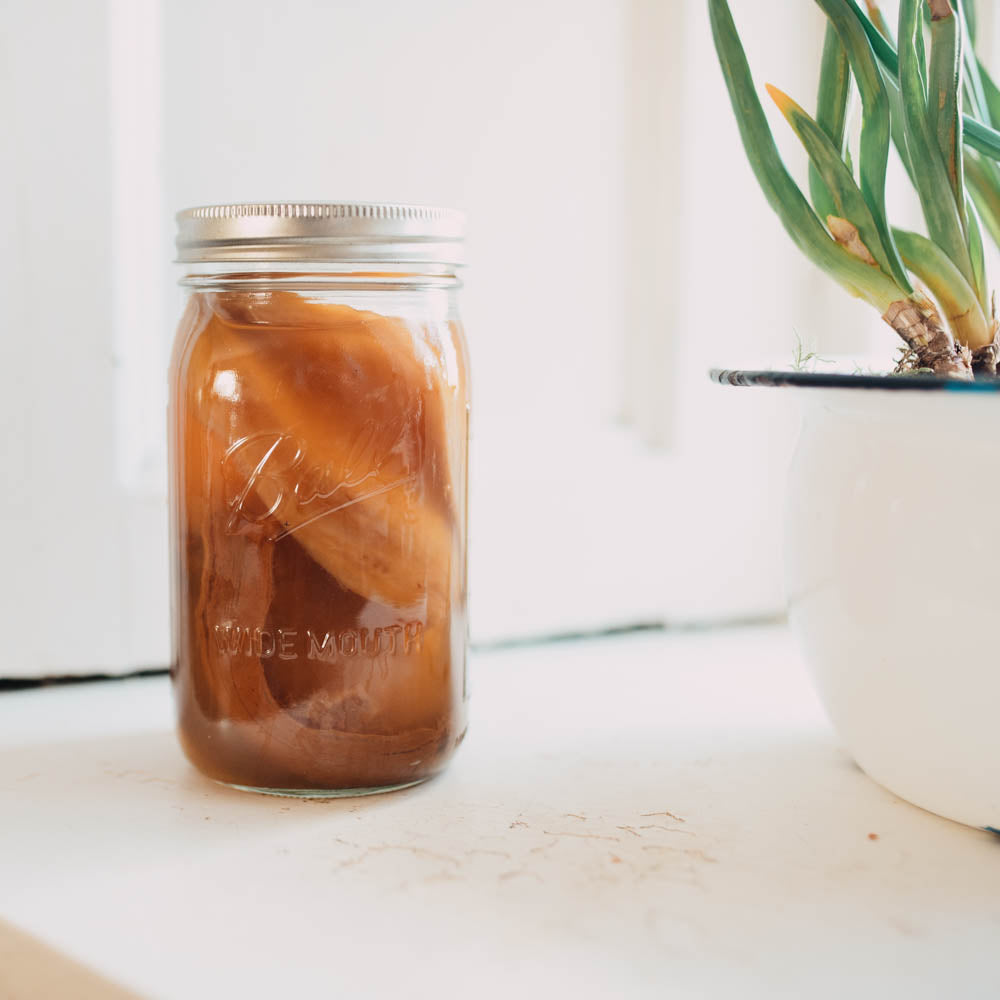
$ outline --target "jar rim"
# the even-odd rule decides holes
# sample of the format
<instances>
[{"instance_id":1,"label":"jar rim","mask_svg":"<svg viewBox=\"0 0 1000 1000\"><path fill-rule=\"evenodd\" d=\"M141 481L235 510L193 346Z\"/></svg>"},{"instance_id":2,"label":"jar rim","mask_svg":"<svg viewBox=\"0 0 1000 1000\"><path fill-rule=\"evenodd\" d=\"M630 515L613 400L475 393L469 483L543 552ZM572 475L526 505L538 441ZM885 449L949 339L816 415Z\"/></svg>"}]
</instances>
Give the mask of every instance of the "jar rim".
<instances>
[{"instance_id":1,"label":"jar rim","mask_svg":"<svg viewBox=\"0 0 1000 1000\"><path fill-rule=\"evenodd\" d=\"M385 262L406 264L427 263L460 266L465 263L464 244L466 217L462 211L447 208L391 202L353 201L305 201L301 202L253 202L205 205L184 209L176 214L178 229L176 241L178 262L267 261L312 261Z\"/></svg>"}]
</instances>

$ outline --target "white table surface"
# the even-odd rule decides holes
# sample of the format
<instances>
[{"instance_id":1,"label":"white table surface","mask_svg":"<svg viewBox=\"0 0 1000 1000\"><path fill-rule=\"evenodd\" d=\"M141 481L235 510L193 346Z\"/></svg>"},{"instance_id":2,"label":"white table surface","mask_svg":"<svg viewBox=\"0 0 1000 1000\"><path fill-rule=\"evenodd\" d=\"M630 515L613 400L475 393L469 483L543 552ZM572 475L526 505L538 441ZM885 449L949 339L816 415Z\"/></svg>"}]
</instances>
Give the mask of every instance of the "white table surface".
<instances>
[{"instance_id":1,"label":"white table surface","mask_svg":"<svg viewBox=\"0 0 1000 1000\"><path fill-rule=\"evenodd\" d=\"M362 800L304 801L250 795L215 786L190 769L174 741L168 682L154 678L0 694L0 916L144 996L156 998L413 997L985 997L1000 997L1000 840L909 807L867 779L841 752L813 696L791 640L781 628L697 634L650 634L481 653L473 657L473 726L447 774L421 788Z\"/></svg>"}]
</instances>

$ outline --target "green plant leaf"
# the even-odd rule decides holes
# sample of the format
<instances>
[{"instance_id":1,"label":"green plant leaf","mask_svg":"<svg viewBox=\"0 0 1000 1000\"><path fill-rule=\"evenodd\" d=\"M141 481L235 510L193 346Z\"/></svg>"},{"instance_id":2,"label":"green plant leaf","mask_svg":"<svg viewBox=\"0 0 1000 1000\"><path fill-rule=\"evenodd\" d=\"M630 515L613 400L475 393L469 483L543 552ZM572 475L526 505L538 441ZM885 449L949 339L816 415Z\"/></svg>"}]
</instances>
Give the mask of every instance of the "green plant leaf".
<instances>
[{"instance_id":1,"label":"green plant leaf","mask_svg":"<svg viewBox=\"0 0 1000 1000\"><path fill-rule=\"evenodd\" d=\"M887 266L886 273L892 275L904 287L908 285L905 269L895 248L887 220L885 201L885 188L888 154L891 136L889 99L873 49L847 0L816 0L838 34L849 61L862 100L862 121L858 167L861 191L869 207L885 251Z\"/></svg>"},{"instance_id":2,"label":"green plant leaf","mask_svg":"<svg viewBox=\"0 0 1000 1000\"><path fill-rule=\"evenodd\" d=\"M945 313L956 340L967 345L973 351L992 342L993 334L974 289L957 270L947 254L924 236L901 229L894 229L893 233L906 265L927 285Z\"/></svg>"},{"instance_id":3,"label":"green plant leaf","mask_svg":"<svg viewBox=\"0 0 1000 1000\"><path fill-rule=\"evenodd\" d=\"M873 22L861 9L856 0L845 0L852 10L867 35L877 57L894 78L899 78L899 60L896 48L879 31ZM994 160L1000 160L1000 132L965 114L963 118L963 139L965 145Z\"/></svg>"},{"instance_id":4,"label":"green plant leaf","mask_svg":"<svg viewBox=\"0 0 1000 1000\"><path fill-rule=\"evenodd\" d=\"M911 181L915 185L912 162L906 145L905 130L901 95L897 81L882 67L883 79L889 99L890 107L890 123L892 140L902 163Z\"/></svg>"},{"instance_id":5,"label":"green plant leaf","mask_svg":"<svg viewBox=\"0 0 1000 1000\"><path fill-rule=\"evenodd\" d=\"M975 46L977 39L978 25L978 21L975 0L960 0L960 5L966 25L967 33L970 43L970 48Z\"/></svg>"},{"instance_id":6,"label":"green plant leaf","mask_svg":"<svg viewBox=\"0 0 1000 1000\"><path fill-rule=\"evenodd\" d=\"M965 73L965 95L967 104L974 116L992 126L994 122L991 118L985 96L979 62L976 55L973 28L969 20L971 8L974 19L974 8L968 0L953 0L956 4L956 12L965 41L962 47Z\"/></svg>"},{"instance_id":7,"label":"green plant leaf","mask_svg":"<svg viewBox=\"0 0 1000 1000\"><path fill-rule=\"evenodd\" d=\"M818 89L816 121L842 156L845 143L846 111L851 88L851 75L849 62L839 36L832 25L828 24L826 29ZM835 211L832 197L815 165L810 161L809 170L809 182L812 201L818 215L822 220Z\"/></svg>"},{"instance_id":8,"label":"green plant leaf","mask_svg":"<svg viewBox=\"0 0 1000 1000\"><path fill-rule=\"evenodd\" d=\"M982 222L994 242L1000 247L1000 171L994 161L970 156L966 158L966 177L969 189Z\"/></svg>"},{"instance_id":9,"label":"green plant leaf","mask_svg":"<svg viewBox=\"0 0 1000 1000\"><path fill-rule=\"evenodd\" d=\"M926 98L920 76L917 52L923 45L920 0L900 0L899 41L899 76L907 147L913 169L913 176L930 237L949 257L970 284L975 280L965 233L964 200L960 209L954 198L950 177L940 150L934 124L928 114Z\"/></svg>"},{"instance_id":10,"label":"green plant leaf","mask_svg":"<svg viewBox=\"0 0 1000 1000\"><path fill-rule=\"evenodd\" d=\"M900 287L877 268L864 263L852 255L832 239L787 171L777 150L753 83L747 60L726 0L708 0L711 25L716 49L746 154L764 195L795 243L808 258L854 294L867 300L884 314L893 303L905 297Z\"/></svg>"},{"instance_id":11,"label":"green plant leaf","mask_svg":"<svg viewBox=\"0 0 1000 1000\"><path fill-rule=\"evenodd\" d=\"M833 207L826 215L846 219L856 228L861 241L883 272L896 280L908 293L912 291L908 277L900 267L900 274L895 273L876 221L862 193L838 151L824 131L795 101L773 86L767 85L768 92L802 143L833 202ZM893 256L901 263L893 246Z\"/></svg>"},{"instance_id":12,"label":"green plant leaf","mask_svg":"<svg viewBox=\"0 0 1000 1000\"><path fill-rule=\"evenodd\" d=\"M990 309L989 296L989 288L987 283L985 253L982 235L982 229L977 209L970 193L966 188L966 219L971 260L975 279L974 287L978 294L980 303L985 313L989 313Z\"/></svg>"},{"instance_id":13,"label":"green plant leaf","mask_svg":"<svg viewBox=\"0 0 1000 1000\"><path fill-rule=\"evenodd\" d=\"M867 36L879 61L883 63L894 77L898 77L898 58L896 49L891 40L891 36L888 31L884 34L862 10L856 0L845 0L848 4Z\"/></svg>"},{"instance_id":14,"label":"green plant leaf","mask_svg":"<svg viewBox=\"0 0 1000 1000\"><path fill-rule=\"evenodd\" d=\"M913 167L906 147L901 94L898 81L880 59L879 64L884 84L889 98L890 110L890 130L893 144L909 177L913 182ZM880 9L872 0L867 0L869 18L880 36L891 45L895 45L891 29Z\"/></svg>"},{"instance_id":15,"label":"green plant leaf","mask_svg":"<svg viewBox=\"0 0 1000 1000\"><path fill-rule=\"evenodd\" d=\"M895 47L895 42L891 29L880 8L871 0L866 0L866 5L868 9L868 18L877 30L878 33L890 46ZM859 9L853 4L852 8L857 15Z\"/></svg>"},{"instance_id":16,"label":"green plant leaf","mask_svg":"<svg viewBox=\"0 0 1000 1000\"><path fill-rule=\"evenodd\" d=\"M937 144L948 175L956 205L963 209L965 203L962 155L962 126L959 107L962 82L963 45L960 21L949 0L932 0L933 10L931 24L931 53L928 70L927 119L937 138Z\"/></svg>"},{"instance_id":17,"label":"green plant leaf","mask_svg":"<svg viewBox=\"0 0 1000 1000\"><path fill-rule=\"evenodd\" d=\"M963 119L964 143L978 152L994 160L1000 160L1000 132L983 124L975 119L965 115Z\"/></svg>"},{"instance_id":18,"label":"green plant leaf","mask_svg":"<svg viewBox=\"0 0 1000 1000\"><path fill-rule=\"evenodd\" d=\"M1000 91L988 72L981 62L977 60L977 66L983 90L983 100L992 125L1000 125Z\"/></svg>"}]
</instances>

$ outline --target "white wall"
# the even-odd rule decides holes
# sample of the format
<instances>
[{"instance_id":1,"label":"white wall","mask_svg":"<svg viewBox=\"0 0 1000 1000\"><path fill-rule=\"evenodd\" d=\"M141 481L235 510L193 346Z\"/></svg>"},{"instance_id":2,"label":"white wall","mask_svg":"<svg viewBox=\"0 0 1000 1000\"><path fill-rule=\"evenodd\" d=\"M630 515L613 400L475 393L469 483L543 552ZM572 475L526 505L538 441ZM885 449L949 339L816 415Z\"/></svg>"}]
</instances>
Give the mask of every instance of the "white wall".
<instances>
[{"instance_id":1,"label":"white wall","mask_svg":"<svg viewBox=\"0 0 1000 1000\"><path fill-rule=\"evenodd\" d=\"M4 535L0 596L4 646L2 674L81 672L162 662L165 637L161 598L165 566L160 499L131 500L116 475L117 430L113 394L115 364L112 331L111 211L108 26L103 4L41 1L30 4L5 2L0 35L0 112L5 128L2 156L5 224L0 229L0 331L3 345L0 514Z\"/></svg>"},{"instance_id":2,"label":"white wall","mask_svg":"<svg viewBox=\"0 0 1000 1000\"><path fill-rule=\"evenodd\" d=\"M2 607L10 643L1 673L120 669L165 662L167 605L162 422L164 368L178 298L171 266L173 211L194 203L285 198L383 198L459 205L472 217L466 311L474 367L473 630L479 640L543 634L654 619L713 620L780 609L781 482L795 427L794 402L781 392L721 390L704 377L708 366L789 362L797 334L807 346L847 353L894 345L867 309L848 301L800 259L763 202L739 146L700 0L595 0L364 2L193 0L2 0L0 109L10 134L0 153L13 224L0 233L0 318L6 352L1 517L9 527ZM770 78L810 105L823 23L814 4L783 5L781 32L758 3L733 3L759 83ZM779 115L774 130L801 172L804 160Z\"/></svg>"},{"instance_id":3,"label":"white wall","mask_svg":"<svg viewBox=\"0 0 1000 1000\"><path fill-rule=\"evenodd\" d=\"M616 343L606 332L617 325L622 281L622 4L605 0L541 0L527 4L470 3L457 0L388 3L245 0L174 0L164 6L166 202L171 207L216 200L372 198L460 205L472 221L466 314L478 368L491 376L477 380L478 432L487 437L512 409L551 416L553 383L570 407L589 405L607 415L615 404L616 379L607 370L617 359Z\"/></svg>"}]
</instances>

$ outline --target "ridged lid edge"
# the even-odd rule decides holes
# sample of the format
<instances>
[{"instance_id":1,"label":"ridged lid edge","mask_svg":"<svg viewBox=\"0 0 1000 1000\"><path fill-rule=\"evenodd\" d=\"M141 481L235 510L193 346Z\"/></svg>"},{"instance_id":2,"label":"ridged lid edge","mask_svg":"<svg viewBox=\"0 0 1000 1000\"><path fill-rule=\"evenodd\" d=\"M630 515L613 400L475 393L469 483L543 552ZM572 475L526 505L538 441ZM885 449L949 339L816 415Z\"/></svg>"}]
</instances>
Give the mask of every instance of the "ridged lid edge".
<instances>
[{"instance_id":1,"label":"ridged lid edge","mask_svg":"<svg viewBox=\"0 0 1000 1000\"><path fill-rule=\"evenodd\" d=\"M179 261L270 260L364 260L461 264L464 258L465 213L442 207L385 202L295 202L289 201L201 205L177 212L178 233L176 242Z\"/></svg>"}]
</instances>

